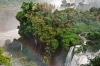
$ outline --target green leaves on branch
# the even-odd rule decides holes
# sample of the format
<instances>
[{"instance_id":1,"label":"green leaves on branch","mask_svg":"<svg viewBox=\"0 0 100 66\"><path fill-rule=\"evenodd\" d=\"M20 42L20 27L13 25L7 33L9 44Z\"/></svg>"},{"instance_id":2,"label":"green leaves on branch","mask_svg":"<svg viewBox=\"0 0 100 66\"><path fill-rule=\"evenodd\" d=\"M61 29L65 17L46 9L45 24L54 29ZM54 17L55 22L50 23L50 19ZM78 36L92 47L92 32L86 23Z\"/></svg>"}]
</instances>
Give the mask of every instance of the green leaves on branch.
<instances>
[{"instance_id":1,"label":"green leaves on branch","mask_svg":"<svg viewBox=\"0 0 100 66\"><path fill-rule=\"evenodd\" d=\"M21 7L22 10L26 12L30 10L34 10L36 5L37 4L32 2L26 3L28 2L23 2L22 6Z\"/></svg>"},{"instance_id":2,"label":"green leaves on branch","mask_svg":"<svg viewBox=\"0 0 100 66\"><path fill-rule=\"evenodd\" d=\"M80 39L76 33L75 35L75 30L71 28L72 24L71 20L68 20L70 19L73 14L72 14L68 16L68 12L70 12L66 10L62 11L58 11L55 13L56 12L52 13L52 11L53 7L51 5L45 4L37 4L37 5L34 3L30 2L26 3L25 2L23 3L21 9L22 7L23 11L19 12L18 13L16 16L16 17L20 22L20 26L18 27L19 29L19 33L21 36L21 37L25 39L33 37L33 35L40 40L41 44L41 45L43 48L45 53L43 54L49 58L52 58L50 57L54 56L55 52L60 49L60 51L59 52L64 49L67 50L69 49L69 47L74 45L81 44L80 41ZM48 8L45 7L47 6ZM66 18L70 18L68 19ZM33 9L34 8L36 9ZM75 14L75 11L74 12Z\"/></svg>"},{"instance_id":3,"label":"green leaves on branch","mask_svg":"<svg viewBox=\"0 0 100 66\"><path fill-rule=\"evenodd\" d=\"M7 57L2 55L3 51L1 47L0 50L0 65L5 64L3 65L10 66L12 65L10 63L11 59Z\"/></svg>"}]
</instances>

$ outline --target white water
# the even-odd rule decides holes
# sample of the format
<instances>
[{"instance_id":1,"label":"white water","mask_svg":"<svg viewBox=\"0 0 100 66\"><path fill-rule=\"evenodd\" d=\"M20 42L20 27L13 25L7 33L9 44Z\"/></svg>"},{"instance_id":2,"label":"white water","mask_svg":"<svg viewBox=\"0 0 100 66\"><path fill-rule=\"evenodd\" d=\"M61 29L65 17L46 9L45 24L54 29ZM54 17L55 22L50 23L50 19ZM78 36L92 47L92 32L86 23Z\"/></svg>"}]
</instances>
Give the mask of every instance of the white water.
<instances>
[{"instance_id":1,"label":"white water","mask_svg":"<svg viewBox=\"0 0 100 66\"><path fill-rule=\"evenodd\" d=\"M95 52L92 52L86 51L86 53L82 53L82 52L79 53L74 55L71 63L71 66L79 66L83 64L88 64L89 63L89 59L93 59L94 57L99 55L100 57L100 50L94 53Z\"/></svg>"},{"instance_id":2,"label":"white water","mask_svg":"<svg viewBox=\"0 0 100 66\"><path fill-rule=\"evenodd\" d=\"M84 37L79 34L79 37L83 40L83 44L86 45L86 43L88 40Z\"/></svg>"},{"instance_id":3,"label":"white water","mask_svg":"<svg viewBox=\"0 0 100 66\"><path fill-rule=\"evenodd\" d=\"M80 52L79 54L75 54L73 57L71 64L71 66L80 66L82 64L86 64L88 60L87 58L88 57L81 53L83 52Z\"/></svg>"},{"instance_id":4,"label":"white water","mask_svg":"<svg viewBox=\"0 0 100 66\"><path fill-rule=\"evenodd\" d=\"M71 66L72 56L73 56L74 46L72 46L69 51L67 57L66 56L65 66Z\"/></svg>"},{"instance_id":5,"label":"white water","mask_svg":"<svg viewBox=\"0 0 100 66\"><path fill-rule=\"evenodd\" d=\"M93 55L89 52L84 53L80 52L80 53L74 55L70 66L80 66L81 64L85 64L89 63L89 57L93 58L92 57L91 55ZM79 37L83 40L83 44L86 45L86 43L88 40L84 37L79 34ZM82 46L79 45L78 47L76 45L76 48L81 48Z\"/></svg>"},{"instance_id":6,"label":"white water","mask_svg":"<svg viewBox=\"0 0 100 66\"><path fill-rule=\"evenodd\" d=\"M35 43L37 47L37 40L35 38Z\"/></svg>"},{"instance_id":7,"label":"white water","mask_svg":"<svg viewBox=\"0 0 100 66\"><path fill-rule=\"evenodd\" d=\"M21 43L21 45L20 49L21 47L20 51L24 50L23 49L23 45Z\"/></svg>"},{"instance_id":8,"label":"white water","mask_svg":"<svg viewBox=\"0 0 100 66\"><path fill-rule=\"evenodd\" d=\"M83 64L88 64L89 63L89 59L93 59L95 56L100 55L100 50L94 53L95 52L89 52L87 49L86 53L82 53L82 52L79 53L74 55L70 66L79 66ZM79 35L82 40L83 40L84 44L85 46L86 44L86 43L88 40L84 37L80 35ZM80 45L78 46L75 47L77 48L82 47Z\"/></svg>"},{"instance_id":9,"label":"white water","mask_svg":"<svg viewBox=\"0 0 100 66\"><path fill-rule=\"evenodd\" d=\"M89 61L87 56L90 55L88 56L92 55L87 52L86 54L83 54L81 51L79 54L75 54L73 57L73 52L76 50L74 49L81 48L81 45L77 45L77 46L74 47L74 46L71 47L66 58L65 66L80 66L82 64L87 64L88 62Z\"/></svg>"},{"instance_id":10,"label":"white water","mask_svg":"<svg viewBox=\"0 0 100 66\"><path fill-rule=\"evenodd\" d=\"M96 58L94 57L99 55L100 57L100 50L96 52L89 52L88 49L85 53L81 52L77 54L74 54L74 56L72 56L73 52L77 50L77 48L82 48L82 46L80 45L76 45L74 48L73 45L70 49L66 58L65 66L79 66L83 64L87 64L91 61L88 60L91 59ZM79 35L82 40L83 40L84 44L85 46L86 44L86 43L88 40L84 37L80 35ZM72 59L72 57L73 57L73 58Z\"/></svg>"}]
</instances>

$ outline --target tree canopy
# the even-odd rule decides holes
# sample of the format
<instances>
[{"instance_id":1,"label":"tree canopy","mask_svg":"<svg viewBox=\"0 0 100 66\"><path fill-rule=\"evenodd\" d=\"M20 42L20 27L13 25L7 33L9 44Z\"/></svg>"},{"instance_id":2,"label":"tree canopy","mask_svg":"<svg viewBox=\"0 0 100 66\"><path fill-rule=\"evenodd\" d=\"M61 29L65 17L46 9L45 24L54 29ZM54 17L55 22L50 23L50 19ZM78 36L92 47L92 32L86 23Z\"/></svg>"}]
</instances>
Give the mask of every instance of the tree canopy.
<instances>
[{"instance_id":1,"label":"tree canopy","mask_svg":"<svg viewBox=\"0 0 100 66\"><path fill-rule=\"evenodd\" d=\"M24 40L25 39L32 38L30 37L34 36L39 39L44 50L44 56L46 56L48 58L52 58L55 54L56 52L60 52L62 50L66 50L68 51L71 45L72 46L78 45L82 44L82 42L79 36L78 37L78 33L82 30L86 31L87 30L86 26L87 27L89 28L88 30L90 30L91 26L92 25L96 22L100 23L97 21L100 20L100 19L97 19L95 14L91 14L92 11L79 12L72 8L68 8L64 10L59 11L58 9L54 10L54 6L50 5L51 4L43 3L44 4L39 3L27 2L29 3L24 2L21 7L22 11L18 12L16 16L17 20L19 20L20 24L20 26L18 26L19 31L19 35L20 34L22 39ZM80 24L84 24L86 27L85 27L86 29L82 29L83 26L78 25ZM88 27L89 25L90 27Z\"/></svg>"}]
</instances>

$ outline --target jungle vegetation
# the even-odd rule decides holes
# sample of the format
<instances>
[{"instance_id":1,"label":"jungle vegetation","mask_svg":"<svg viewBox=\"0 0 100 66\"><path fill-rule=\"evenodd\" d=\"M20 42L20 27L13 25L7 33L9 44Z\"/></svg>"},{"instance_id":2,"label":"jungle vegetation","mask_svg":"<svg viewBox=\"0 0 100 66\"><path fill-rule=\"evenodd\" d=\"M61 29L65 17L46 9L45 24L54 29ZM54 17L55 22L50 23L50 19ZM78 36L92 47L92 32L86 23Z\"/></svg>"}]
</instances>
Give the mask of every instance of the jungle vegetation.
<instances>
[{"instance_id":1,"label":"jungle vegetation","mask_svg":"<svg viewBox=\"0 0 100 66\"><path fill-rule=\"evenodd\" d=\"M11 66L10 62L11 60L9 57L3 56L3 50L4 49L0 48L0 65Z\"/></svg>"},{"instance_id":2,"label":"jungle vegetation","mask_svg":"<svg viewBox=\"0 0 100 66\"><path fill-rule=\"evenodd\" d=\"M50 59L56 55L56 53L58 53L62 51L62 50L67 51L69 50L70 46L81 45L82 43L82 41L78 35L79 33L86 32L98 32L100 30L99 26L100 28L100 8L97 8L93 7L88 11L80 12L72 8L68 8L63 10L60 10L60 11L54 8L55 7L51 5L46 3L39 3L27 2L23 2L22 6L21 7L22 10L21 11L17 13L16 18L20 22L20 26L18 26L19 32L20 37L21 35L21 39L26 40L29 38L35 37L36 38L40 41L41 45L42 48L44 53L43 54L43 59Z\"/></svg>"}]
</instances>

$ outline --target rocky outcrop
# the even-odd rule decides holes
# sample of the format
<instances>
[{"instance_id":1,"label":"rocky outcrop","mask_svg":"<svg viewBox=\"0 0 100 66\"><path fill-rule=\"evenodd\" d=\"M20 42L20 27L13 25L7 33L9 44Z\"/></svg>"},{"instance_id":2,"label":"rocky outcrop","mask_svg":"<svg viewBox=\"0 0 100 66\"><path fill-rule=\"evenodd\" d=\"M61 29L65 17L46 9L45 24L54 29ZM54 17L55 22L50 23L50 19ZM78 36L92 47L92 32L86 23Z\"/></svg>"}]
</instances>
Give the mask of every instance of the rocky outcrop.
<instances>
[{"instance_id":1,"label":"rocky outcrop","mask_svg":"<svg viewBox=\"0 0 100 66\"><path fill-rule=\"evenodd\" d=\"M89 40L86 42L86 44L92 46L90 45L95 45L95 43L93 41Z\"/></svg>"}]
</instances>

